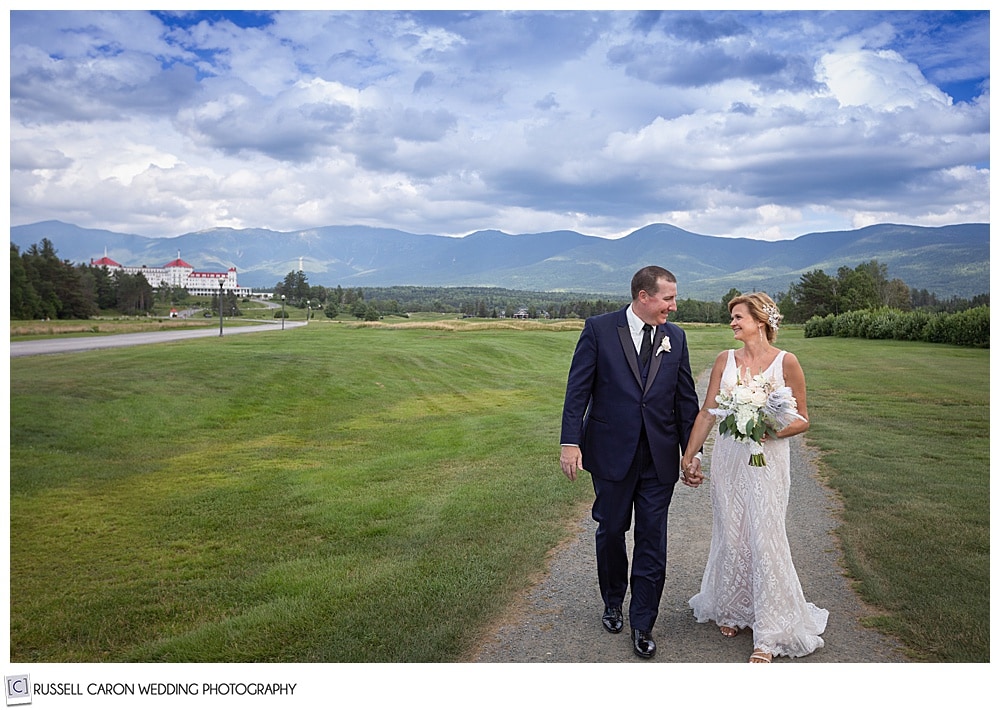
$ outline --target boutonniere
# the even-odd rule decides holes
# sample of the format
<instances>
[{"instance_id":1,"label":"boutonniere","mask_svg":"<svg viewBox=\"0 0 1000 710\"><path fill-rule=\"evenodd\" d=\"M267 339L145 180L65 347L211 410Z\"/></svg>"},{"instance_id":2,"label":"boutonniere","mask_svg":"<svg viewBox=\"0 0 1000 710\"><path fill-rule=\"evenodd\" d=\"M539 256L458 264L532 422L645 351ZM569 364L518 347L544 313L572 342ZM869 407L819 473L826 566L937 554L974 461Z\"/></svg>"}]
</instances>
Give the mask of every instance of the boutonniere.
<instances>
[{"instance_id":1,"label":"boutonniere","mask_svg":"<svg viewBox=\"0 0 1000 710\"><path fill-rule=\"evenodd\" d=\"M655 354L657 357L661 352L665 352L669 353L671 350L671 346L670 341L668 336L664 336Z\"/></svg>"}]
</instances>

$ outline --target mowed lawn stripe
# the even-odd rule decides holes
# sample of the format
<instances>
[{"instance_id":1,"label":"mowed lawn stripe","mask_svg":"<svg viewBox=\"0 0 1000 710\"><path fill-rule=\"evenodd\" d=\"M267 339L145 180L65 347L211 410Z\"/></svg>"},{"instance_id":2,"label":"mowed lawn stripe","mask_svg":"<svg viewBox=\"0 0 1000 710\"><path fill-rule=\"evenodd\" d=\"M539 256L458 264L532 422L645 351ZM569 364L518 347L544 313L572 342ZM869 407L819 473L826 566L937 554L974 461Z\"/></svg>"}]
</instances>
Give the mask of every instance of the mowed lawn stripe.
<instances>
[{"instance_id":1,"label":"mowed lawn stripe","mask_svg":"<svg viewBox=\"0 0 1000 710\"><path fill-rule=\"evenodd\" d=\"M11 661L447 661L463 657L484 627L537 572L592 494L589 485L568 486L557 468L558 432L565 378L580 324L434 324L393 328L316 324L293 331L79 354L14 359L11 368ZM865 599L882 610L868 621L902 639L919 659L981 661L988 657L988 431L988 352L929 344L802 337L800 329L784 328L778 344L796 352L806 371L812 426L807 440L822 451L821 473L844 499L844 559ZM733 340L728 328L687 326L696 377Z\"/></svg>"}]
</instances>

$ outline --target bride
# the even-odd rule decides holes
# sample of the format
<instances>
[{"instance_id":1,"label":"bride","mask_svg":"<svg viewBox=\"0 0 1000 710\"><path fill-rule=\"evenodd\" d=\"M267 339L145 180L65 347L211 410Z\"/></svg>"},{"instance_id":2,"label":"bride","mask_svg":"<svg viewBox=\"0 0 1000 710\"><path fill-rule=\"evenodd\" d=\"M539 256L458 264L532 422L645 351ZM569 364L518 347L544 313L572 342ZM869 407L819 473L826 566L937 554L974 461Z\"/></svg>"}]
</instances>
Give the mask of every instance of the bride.
<instances>
[{"instance_id":1,"label":"bride","mask_svg":"<svg viewBox=\"0 0 1000 710\"><path fill-rule=\"evenodd\" d=\"M795 355L773 346L782 316L771 298L762 292L735 296L728 304L734 338L742 343L742 348L721 352L714 363L705 401L689 438L681 467L686 471L717 421L711 412L722 387L763 374L777 387L790 386L800 418L763 440L765 466L748 465L754 445L725 435L716 438L712 455L711 496L713 511L713 530L709 556L699 592L689 601L697 622L715 621L724 636L734 637L744 628L753 629L754 649L750 663L769 663L774 655L797 657L809 654L825 644L820 636L826 628L828 611L806 601L793 564L785 530L785 518L790 486L790 456L787 438L805 432L809 427L804 373Z\"/></svg>"}]
</instances>

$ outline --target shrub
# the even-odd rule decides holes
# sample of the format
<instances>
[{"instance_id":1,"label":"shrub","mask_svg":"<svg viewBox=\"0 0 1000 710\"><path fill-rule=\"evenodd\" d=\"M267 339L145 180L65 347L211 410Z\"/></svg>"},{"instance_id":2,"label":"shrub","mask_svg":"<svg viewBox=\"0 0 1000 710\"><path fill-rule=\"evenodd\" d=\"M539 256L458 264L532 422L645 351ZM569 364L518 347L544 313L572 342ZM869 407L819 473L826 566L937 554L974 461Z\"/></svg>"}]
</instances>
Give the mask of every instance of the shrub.
<instances>
[{"instance_id":1,"label":"shrub","mask_svg":"<svg viewBox=\"0 0 1000 710\"><path fill-rule=\"evenodd\" d=\"M804 337L808 338L815 337L826 337L834 335L834 325L835 315L830 314L826 316L813 315L806 323L804 330Z\"/></svg>"},{"instance_id":2,"label":"shrub","mask_svg":"<svg viewBox=\"0 0 1000 710\"><path fill-rule=\"evenodd\" d=\"M863 328L862 324L864 311L850 311L837 315L834 320L833 329L834 335L840 337L862 337Z\"/></svg>"},{"instance_id":3,"label":"shrub","mask_svg":"<svg viewBox=\"0 0 1000 710\"><path fill-rule=\"evenodd\" d=\"M898 340L913 341L920 341L925 339L925 334L927 325L930 321L931 317L929 313L922 311L912 311L904 314L897 322L893 338Z\"/></svg>"},{"instance_id":4,"label":"shrub","mask_svg":"<svg viewBox=\"0 0 1000 710\"><path fill-rule=\"evenodd\" d=\"M990 315L988 306L980 306L952 314L941 313L933 314L921 311L905 312L888 308L851 311L841 314L822 317L814 316L805 324L805 337L821 337L828 336L919 341L983 348L989 348Z\"/></svg>"},{"instance_id":5,"label":"shrub","mask_svg":"<svg viewBox=\"0 0 1000 710\"><path fill-rule=\"evenodd\" d=\"M948 323L948 331L951 338L949 342L956 345L984 348L988 348L990 339L989 306L982 306L946 316Z\"/></svg>"},{"instance_id":6,"label":"shrub","mask_svg":"<svg viewBox=\"0 0 1000 710\"><path fill-rule=\"evenodd\" d=\"M863 337L870 339L892 339L893 335L900 313L887 308L863 311L862 328Z\"/></svg>"}]
</instances>

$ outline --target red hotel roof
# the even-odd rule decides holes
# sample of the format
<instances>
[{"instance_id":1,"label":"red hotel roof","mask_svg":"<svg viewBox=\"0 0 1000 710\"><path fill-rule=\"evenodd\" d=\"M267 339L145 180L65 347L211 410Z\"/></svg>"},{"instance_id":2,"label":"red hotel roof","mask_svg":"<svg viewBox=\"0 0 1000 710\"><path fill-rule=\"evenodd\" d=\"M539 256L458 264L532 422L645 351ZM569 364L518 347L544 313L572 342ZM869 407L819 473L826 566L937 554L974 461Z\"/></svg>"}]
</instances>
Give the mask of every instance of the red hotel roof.
<instances>
[{"instance_id":1,"label":"red hotel roof","mask_svg":"<svg viewBox=\"0 0 1000 710\"><path fill-rule=\"evenodd\" d=\"M178 258L166 264L163 268L169 268L174 267L194 269L191 265L179 258Z\"/></svg>"},{"instance_id":2,"label":"red hotel roof","mask_svg":"<svg viewBox=\"0 0 1000 710\"><path fill-rule=\"evenodd\" d=\"M99 266L120 267L122 266L118 263L106 256L104 256L97 260L91 260L91 265Z\"/></svg>"}]
</instances>

